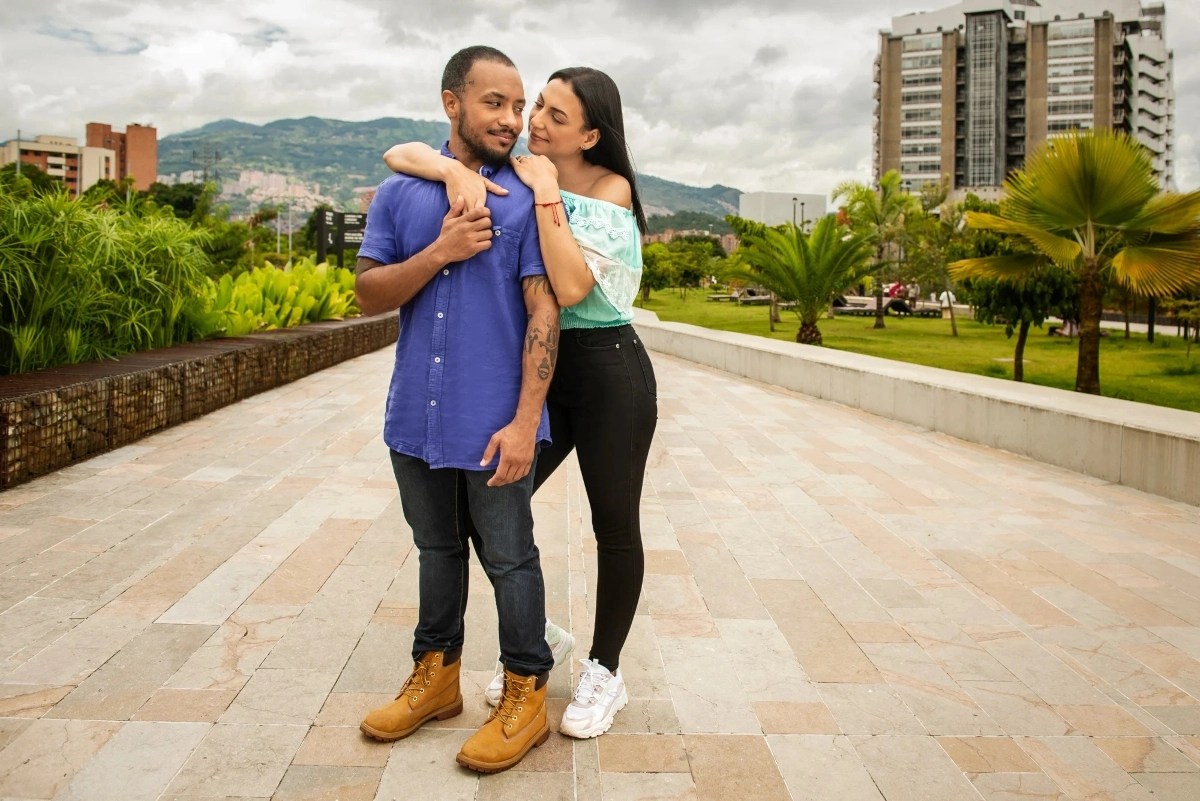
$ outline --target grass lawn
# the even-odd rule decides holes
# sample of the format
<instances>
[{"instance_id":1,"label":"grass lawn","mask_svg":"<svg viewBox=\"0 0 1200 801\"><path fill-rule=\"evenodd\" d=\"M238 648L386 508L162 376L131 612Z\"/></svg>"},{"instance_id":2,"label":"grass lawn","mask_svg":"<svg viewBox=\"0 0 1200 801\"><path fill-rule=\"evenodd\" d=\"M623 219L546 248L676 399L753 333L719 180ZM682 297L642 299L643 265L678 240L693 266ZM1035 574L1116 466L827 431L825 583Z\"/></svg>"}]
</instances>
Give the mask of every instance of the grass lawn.
<instances>
[{"instance_id":1,"label":"grass lawn","mask_svg":"<svg viewBox=\"0 0 1200 801\"><path fill-rule=\"evenodd\" d=\"M1006 339L1003 326L988 326L969 320L958 319L959 337L952 337L949 320L888 317L885 330L872 330L874 318L838 317L818 322L826 347L901 361L1000 378L1011 378L1015 337ZM1113 330L1101 342L1100 368L1102 393L1106 396L1200 412L1200 347L1193 345L1191 357L1186 356L1186 344L1178 336L1158 334L1153 345L1147 343L1143 334L1133 333L1127 341L1123 331ZM774 334L769 332L767 307L707 301L707 292L692 289L683 300L675 289L653 292L645 308L658 314L659 319L756 335L794 342L799 320L793 312L784 311ZM1071 390L1074 385L1078 340L1047 336L1045 329L1031 328L1025 351L1025 382Z\"/></svg>"}]
</instances>

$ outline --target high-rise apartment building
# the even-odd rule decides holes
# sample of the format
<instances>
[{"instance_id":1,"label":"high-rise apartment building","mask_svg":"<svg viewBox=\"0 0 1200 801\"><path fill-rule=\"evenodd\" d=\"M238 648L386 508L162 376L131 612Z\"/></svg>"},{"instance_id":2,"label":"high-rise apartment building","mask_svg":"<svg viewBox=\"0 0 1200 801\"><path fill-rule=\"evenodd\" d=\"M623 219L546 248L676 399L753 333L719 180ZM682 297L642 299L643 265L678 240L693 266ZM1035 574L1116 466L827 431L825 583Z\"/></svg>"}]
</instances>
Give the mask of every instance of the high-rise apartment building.
<instances>
[{"instance_id":1,"label":"high-rise apartment building","mask_svg":"<svg viewBox=\"0 0 1200 801\"><path fill-rule=\"evenodd\" d=\"M39 135L32 139L11 140L0 146L0 165L5 165L19 161L23 165L32 165L65 184L72 195L77 196L102 179L116 179L116 154L110 149L96 147L80 146L75 138L50 135Z\"/></svg>"},{"instance_id":2,"label":"high-rise apartment building","mask_svg":"<svg viewBox=\"0 0 1200 801\"><path fill-rule=\"evenodd\" d=\"M946 9L893 17L891 30L881 32L875 74L874 168L876 177L896 168L910 189L947 176L952 189L995 198L1006 175L1023 164L1025 154L1054 136L1077 129L1112 128L1129 132L1147 147L1162 187L1173 185L1174 100L1171 51L1165 46L1165 5L1134 0L964 0Z\"/></svg>"},{"instance_id":3,"label":"high-rise apartment building","mask_svg":"<svg viewBox=\"0 0 1200 801\"><path fill-rule=\"evenodd\" d=\"M127 125L125 132L115 132L109 124L91 122L86 125L86 142L88 146L106 148L116 152L118 178L133 176L134 188L139 191L146 191L157 179L157 133L154 127L132 124Z\"/></svg>"}]
</instances>

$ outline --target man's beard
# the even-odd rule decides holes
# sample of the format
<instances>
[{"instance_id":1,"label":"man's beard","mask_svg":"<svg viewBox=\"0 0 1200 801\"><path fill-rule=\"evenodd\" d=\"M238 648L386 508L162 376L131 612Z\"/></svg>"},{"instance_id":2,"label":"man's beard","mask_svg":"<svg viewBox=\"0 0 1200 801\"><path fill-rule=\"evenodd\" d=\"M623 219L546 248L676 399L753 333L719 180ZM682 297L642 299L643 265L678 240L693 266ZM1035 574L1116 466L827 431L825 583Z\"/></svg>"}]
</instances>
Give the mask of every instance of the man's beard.
<instances>
[{"instance_id":1,"label":"man's beard","mask_svg":"<svg viewBox=\"0 0 1200 801\"><path fill-rule=\"evenodd\" d=\"M483 142L475 137L468 127L467 122L467 115L463 114L459 116L457 123L457 132L464 145L474 157L491 166L498 167L506 163L517 141L516 132L513 132L513 145L505 150L499 150L489 147Z\"/></svg>"}]
</instances>

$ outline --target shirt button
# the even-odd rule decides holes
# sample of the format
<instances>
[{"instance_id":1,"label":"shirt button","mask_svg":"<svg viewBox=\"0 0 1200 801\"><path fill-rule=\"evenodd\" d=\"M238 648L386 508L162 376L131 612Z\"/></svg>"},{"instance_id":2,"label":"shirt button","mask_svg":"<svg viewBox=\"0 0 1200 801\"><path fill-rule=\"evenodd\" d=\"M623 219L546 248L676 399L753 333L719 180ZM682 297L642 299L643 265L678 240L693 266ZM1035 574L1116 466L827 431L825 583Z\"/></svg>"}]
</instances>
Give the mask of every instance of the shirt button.
<instances>
[{"instance_id":1,"label":"shirt button","mask_svg":"<svg viewBox=\"0 0 1200 801\"><path fill-rule=\"evenodd\" d=\"M440 357L435 357L434 359L435 363L441 363L441 361L442 361Z\"/></svg>"},{"instance_id":2,"label":"shirt button","mask_svg":"<svg viewBox=\"0 0 1200 801\"><path fill-rule=\"evenodd\" d=\"M449 275L449 269L443 269L442 273L444 274L442 275Z\"/></svg>"},{"instance_id":3,"label":"shirt button","mask_svg":"<svg viewBox=\"0 0 1200 801\"><path fill-rule=\"evenodd\" d=\"M444 313L440 312L437 313L437 318L441 319L444 318Z\"/></svg>"},{"instance_id":4,"label":"shirt button","mask_svg":"<svg viewBox=\"0 0 1200 801\"><path fill-rule=\"evenodd\" d=\"M430 405L435 407L437 404L436 400L431 400L430 403Z\"/></svg>"}]
</instances>

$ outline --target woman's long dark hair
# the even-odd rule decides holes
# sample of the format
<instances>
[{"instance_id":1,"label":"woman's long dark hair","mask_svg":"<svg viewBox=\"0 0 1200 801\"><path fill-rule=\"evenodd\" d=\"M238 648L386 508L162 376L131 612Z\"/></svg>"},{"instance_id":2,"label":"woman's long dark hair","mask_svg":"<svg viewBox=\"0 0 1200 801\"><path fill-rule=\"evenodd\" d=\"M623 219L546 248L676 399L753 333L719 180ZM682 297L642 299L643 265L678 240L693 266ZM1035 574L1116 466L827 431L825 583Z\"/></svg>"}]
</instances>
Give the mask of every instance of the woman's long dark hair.
<instances>
[{"instance_id":1,"label":"woman's long dark hair","mask_svg":"<svg viewBox=\"0 0 1200 801\"><path fill-rule=\"evenodd\" d=\"M630 186L633 212L641 233L646 233L647 223L638 193L636 176L625 138L621 98L615 82L604 72L589 67L574 67L555 71L547 81L561 80L570 85L582 105L586 129L599 129L600 136L598 144L582 152L585 160L606 168L626 179Z\"/></svg>"}]
</instances>

